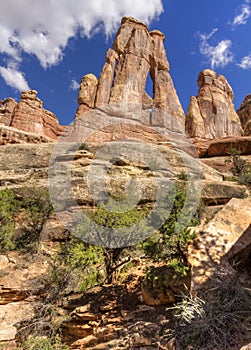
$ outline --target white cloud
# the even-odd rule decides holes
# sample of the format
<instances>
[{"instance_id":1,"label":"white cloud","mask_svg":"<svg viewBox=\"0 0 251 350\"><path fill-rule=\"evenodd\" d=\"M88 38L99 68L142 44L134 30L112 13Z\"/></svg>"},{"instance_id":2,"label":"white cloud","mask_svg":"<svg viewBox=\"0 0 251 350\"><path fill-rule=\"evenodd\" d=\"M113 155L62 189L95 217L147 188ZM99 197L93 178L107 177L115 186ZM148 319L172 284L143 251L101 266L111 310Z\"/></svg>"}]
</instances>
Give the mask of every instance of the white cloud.
<instances>
[{"instance_id":1,"label":"white cloud","mask_svg":"<svg viewBox=\"0 0 251 350\"><path fill-rule=\"evenodd\" d=\"M251 8L248 4L250 3L250 1L246 1L241 7L240 9L240 13L237 15L236 16L231 23L233 27L236 27L240 25L244 25L248 22L247 21L251 15Z\"/></svg>"},{"instance_id":2,"label":"white cloud","mask_svg":"<svg viewBox=\"0 0 251 350\"><path fill-rule=\"evenodd\" d=\"M7 68L2 66L0 66L0 74L5 81L6 84L18 91L28 90L29 88L28 84L25 78L23 73L19 71L17 67L13 66L10 64Z\"/></svg>"},{"instance_id":3,"label":"white cloud","mask_svg":"<svg viewBox=\"0 0 251 350\"><path fill-rule=\"evenodd\" d=\"M231 40L223 40L219 42L215 45L210 45L209 43L209 39L216 33L218 29L214 28L209 34L199 34L201 40L199 49L201 54L205 56L210 63L210 64L213 69L217 67L224 67L230 63L233 62L234 56L230 49L232 45L232 44Z\"/></svg>"},{"instance_id":4,"label":"white cloud","mask_svg":"<svg viewBox=\"0 0 251 350\"><path fill-rule=\"evenodd\" d=\"M241 63L237 64L237 65L243 69L251 69L251 53L248 55L243 57L241 61Z\"/></svg>"},{"instance_id":5,"label":"white cloud","mask_svg":"<svg viewBox=\"0 0 251 350\"><path fill-rule=\"evenodd\" d=\"M162 0L125 0L121 1L115 0L83 0L79 1L65 0L45 0L41 1L27 0L9 0L1 2L0 21L0 53L4 53L20 61L23 53L35 55L44 68L57 64L62 59L64 49L67 45L69 39L79 33L83 36L89 37L98 31L103 31L107 36L113 33L117 30L121 17L125 15L133 16L147 23L158 16L163 11Z\"/></svg>"},{"instance_id":6,"label":"white cloud","mask_svg":"<svg viewBox=\"0 0 251 350\"><path fill-rule=\"evenodd\" d=\"M80 85L75 79L72 79L69 87L71 89L69 90L75 91L79 89Z\"/></svg>"}]
</instances>

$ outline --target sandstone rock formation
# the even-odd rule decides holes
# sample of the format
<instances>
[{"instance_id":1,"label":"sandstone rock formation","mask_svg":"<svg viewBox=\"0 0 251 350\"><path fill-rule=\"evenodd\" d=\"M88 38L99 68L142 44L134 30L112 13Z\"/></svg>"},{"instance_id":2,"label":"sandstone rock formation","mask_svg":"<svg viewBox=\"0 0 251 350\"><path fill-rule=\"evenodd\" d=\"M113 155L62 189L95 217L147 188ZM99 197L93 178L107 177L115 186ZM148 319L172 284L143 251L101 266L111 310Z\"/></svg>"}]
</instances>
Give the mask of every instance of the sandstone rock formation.
<instances>
[{"instance_id":1,"label":"sandstone rock formation","mask_svg":"<svg viewBox=\"0 0 251 350\"><path fill-rule=\"evenodd\" d=\"M118 32L113 45L113 50L109 49L106 56L106 62L97 83L97 78L93 75L89 74L83 77L79 93L79 107L76 116L77 117L92 108L100 108L118 115L125 116L130 119L136 119L142 124L150 126L167 127L172 130L179 131L183 131L185 119L183 110L174 87L172 79L169 73L169 66L164 45L165 36L157 30L150 32L146 26L141 22L131 17L124 17L121 22L121 26ZM150 73L153 83L153 99L147 94L145 90L147 78ZM171 121L167 119L167 114L171 115ZM152 112L144 111L150 108Z\"/></svg>"},{"instance_id":2,"label":"sandstone rock formation","mask_svg":"<svg viewBox=\"0 0 251 350\"><path fill-rule=\"evenodd\" d=\"M241 104L240 108L237 111L237 113L239 117L244 131L244 135L247 136L251 136L251 94L249 95L247 95L244 100Z\"/></svg>"},{"instance_id":3,"label":"sandstone rock formation","mask_svg":"<svg viewBox=\"0 0 251 350\"><path fill-rule=\"evenodd\" d=\"M37 134L24 131L11 127L6 126L4 125L0 125L0 145L13 144L18 143L16 144L34 143L32 144L41 143L47 143L52 141L50 138Z\"/></svg>"},{"instance_id":4,"label":"sandstone rock formation","mask_svg":"<svg viewBox=\"0 0 251 350\"><path fill-rule=\"evenodd\" d=\"M14 128L32 133L46 137L54 140L60 135L63 130L63 128L59 123L55 115L51 112L44 109L42 101L37 97L37 91L33 90L27 90L22 92L21 98L19 102L13 110L11 118L10 126Z\"/></svg>"},{"instance_id":5,"label":"sandstone rock formation","mask_svg":"<svg viewBox=\"0 0 251 350\"><path fill-rule=\"evenodd\" d=\"M203 283L206 283L211 276L219 269L225 266L229 269L231 269L229 262L234 257L242 252L246 248L251 246L251 197L244 199L239 199L233 198L222 208L206 226L201 228L197 238L192 244L189 249L188 256L188 260L192 267L192 289L194 290L202 287Z\"/></svg>"},{"instance_id":6,"label":"sandstone rock formation","mask_svg":"<svg viewBox=\"0 0 251 350\"><path fill-rule=\"evenodd\" d=\"M234 109L233 100L234 97L233 92L228 82L224 76L220 75L217 76L215 72L209 69L207 69L199 73L198 80L199 91L197 97L192 96L186 117L186 131L189 136L195 138L195 137L203 139L212 139L230 136L241 136L243 132L239 118Z\"/></svg>"},{"instance_id":7,"label":"sandstone rock formation","mask_svg":"<svg viewBox=\"0 0 251 350\"><path fill-rule=\"evenodd\" d=\"M78 103L79 105L78 110L76 116L78 116L89 110L90 108L94 108L98 81L94 74L88 74L82 78L79 91L78 98Z\"/></svg>"},{"instance_id":8,"label":"sandstone rock formation","mask_svg":"<svg viewBox=\"0 0 251 350\"><path fill-rule=\"evenodd\" d=\"M12 98L7 98L1 101L0 102L0 124L3 124L7 126L10 126L13 112L17 104L17 102Z\"/></svg>"}]
</instances>

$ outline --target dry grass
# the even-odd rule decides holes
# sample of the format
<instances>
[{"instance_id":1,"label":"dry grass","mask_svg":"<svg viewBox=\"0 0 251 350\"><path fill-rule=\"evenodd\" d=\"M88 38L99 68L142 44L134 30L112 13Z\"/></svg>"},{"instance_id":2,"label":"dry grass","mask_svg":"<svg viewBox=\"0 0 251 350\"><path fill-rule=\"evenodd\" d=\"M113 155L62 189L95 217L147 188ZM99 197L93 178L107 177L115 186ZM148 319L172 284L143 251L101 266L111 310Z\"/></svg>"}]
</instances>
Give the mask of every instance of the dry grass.
<instances>
[{"instance_id":1,"label":"dry grass","mask_svg":"<svg viewBox=\"0 0 251 350\"><path fill-rule=\"evenodd\" d=\"M240 348L240 344L243 339L248 339L250 335L250 325L248 321L251 314L251 290L247 288L245 284L247 277L234 271L222 270L215 275L209 287L197 296L187 295L183 297L182 301L174 307L174 315L176 319L176 326L169 334L176 339L176 349L179 350L191 349L196 350L226 350L232 347Z\"/></svg>"}]
</instances>

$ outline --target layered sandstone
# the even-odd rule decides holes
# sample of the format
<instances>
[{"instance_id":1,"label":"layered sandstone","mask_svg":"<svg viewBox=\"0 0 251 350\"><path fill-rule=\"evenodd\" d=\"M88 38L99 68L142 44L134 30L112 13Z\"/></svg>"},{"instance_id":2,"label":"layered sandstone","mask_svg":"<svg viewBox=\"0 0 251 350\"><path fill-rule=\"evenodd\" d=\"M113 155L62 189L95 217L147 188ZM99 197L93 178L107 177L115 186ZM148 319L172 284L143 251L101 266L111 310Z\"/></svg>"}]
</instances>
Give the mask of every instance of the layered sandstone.
<instances>
[{"instance_id":1,"label":"layered sandstone","mask_svg":"<svg viewBox=\"0 0 251 350\"><path fill-rule=\"evenodd\" d=\"M27 90L22 92L20 101L15 105L11 98L7 105L8 107L5 113L5 120L8 120L4 124L16 129L51 139L55 140L63 131L63 127L59 123L56 117L52 112L48 111L43 108L43 103L37 96L37 91L33 90Z\"/></svg>"},{"instance_id":2,"label":"layered sandstone","mask_svg":"<svg viewBox=\"0 0 251 350\"><path fill-rule=\"evenodd\" d=\"M194 138L211 139L220 138L230 136L241 136L243 132L240 120L234 108L233 100L234 96L232 89L224 76L220 75L217 76L215 72L209 69L207 69L199 73L198 80L199 91L197 97L193 96L191 98L186 117L186 131L189 136Z\"/></svg>"},{"instance_id":3,"label":"layered sandstone","mask_svg":"<svg viewBox=\"0 0 251 350\"><path fill-rule=\"evenodd\" d=\"M17 104L17 102L12 98L7 98L5 99L0 101L0 124L3 124L7 126L10 126L13 112Z\"/></svg>"},{"instance_id":4,"label":"layered sandstone","mask_svg":"<svg viewBox=\"0 0 251 350\"><path fill-rule=\"evenodd\" d=\"M244 135L247 136L251 136L251 94L249 95L247 95L244 100L241 104L240 108L237 111L237 113L239 117L244 131Z\"/></svg>"},{"instance_id":5,"label":"layered sandstone","mask_svg":"<svg viewBox=\"0 0 251 350\"><path fill-rule=\"evenodd\" d=\"M164 44L165 36L157 30L150 32L145 24L131 17L124 17L121 22L121 26L117 34L113 45L113 49L109 49L106 55L106 61L99 78L89 74L83 77L79 92L79 106L76 117L80 116L94 108L98 108L104 110L110 114L116 114L129 119L135 119L141 123L148 126L169 128L170 130L183 131L184 127L185 116L171 78L169 71L169 63L167 59ZM149 73L153 82L153 99L146 92L146 83Z\"/></svg>"}]
</instances>

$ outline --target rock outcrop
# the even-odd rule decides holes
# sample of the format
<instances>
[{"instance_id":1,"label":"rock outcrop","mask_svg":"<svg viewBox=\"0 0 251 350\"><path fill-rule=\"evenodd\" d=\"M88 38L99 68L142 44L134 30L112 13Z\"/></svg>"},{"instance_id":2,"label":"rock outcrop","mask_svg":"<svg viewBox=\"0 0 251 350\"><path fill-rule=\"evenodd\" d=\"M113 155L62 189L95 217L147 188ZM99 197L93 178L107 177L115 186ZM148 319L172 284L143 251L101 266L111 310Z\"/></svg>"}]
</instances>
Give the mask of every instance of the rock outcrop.
<instances>
[{"instance_id":1,"label":"rock outcrop","mask_svg":"<svg viewBox=\"0 0 251 350\"><path fill-rule=\"evenodd\" d=\"M237 111L237 113L240 119L244 133L245 136L251 136L251 94L249 95L247 95L244 100L241 104L240 108Z\"/></svg>"},{"instance_id":2,"label":"rock outcrop","mask_svg":"<svg viewBox=\"0 0 251 350\"><path fill-rule=\"evenodd\" d=\"M230 136L241 136L243 132L240 120L234 108L233 101L234 95L232 89L224 76L220 75L217 76L215 72L209 69L207 69L199 73L198 80L199 91L197 97L193 96L191 98L186 117L186 132L191 138L212 139Z\"/></svg>"},{"instance_id":3,"label":"rock outcrop","mask_svg":"<svg viewBox=\"0 0 251 350\"><path fill-rule=\"evenodd\" d=\"M18 143L16 144L34 143L32 144L41 143L47 143L52 141L49 137L42 136L36 133L32 133L25 131L20 130L15 128L3 125L0 124L0 145L13 144Z\"/></svg>"},{"instance_id":4,"label":"rock outcrop","mask_svg":"<svg viewBox=\"0 0 251 350\"><path fill-rule=\"evenodd\" d=\"M104 109L108 112L114 113L127 118L136 120L145 125L160 127L167 127L171 130L179 131L183 131L185 119L183 111L169 72L169 66L164 45L165 36L157 30L150 32L146 26L142 22L130 17L124 17L121 22L121 26L114 41L113 48L108 50L106 56L106 61L101 74L98 80L94 75L90 74L83 77L79 92L79 107L76 116L77 117L94 108ZM145 91L147 78L150 73L153 83L153 99ZM171 115L171 121L167 122L167 115ZM148 109L151 109L151 111L144 112Z\"/></svg>"},{"instance_id":5,"label":"rock outcrop","mask_svg":"<svg viewBox=\"0 0 251 350\"><path fill-rule=\"evenodd\" d=\"M239 199L233 198L220 210L206 226L201 228L197 238L192 244L189 249L188 256L188 260L192 267L192 289L194 290L202 287L203 283L206 283L211 276L219 269L223 267L231 269L230 260L242 252L246 248L251 246L251 197L244 199Z\"/></svg>"},{"instance_id":6,"label":"rock outcrop","mask_svg":"<svg viewBox=\"0 0 251 350\"><path fill-rule=\"evenodd\" d=\"M12 98L7 98L1 101L0 102L0 124L3 124L7 126L10 126L13 112L17 104L17 102Z\"/></svg>"},{"instance_id":7,"label":"rock outcrop","mask_svg":"<svg viewBox=\"0 0 251 350\"><path fill-rule=\"evenodd\" d=\"M54 140L60 135L63 130L63 128L59 123L55 115L51 112L44 109L42 101L37 97L37 91L33 90L27 90L22 92L21 98L19 102L13 110L11 118L10 126L14 128L35 134L50 138L50 139Z\"/></svg>"}]
</instances>

